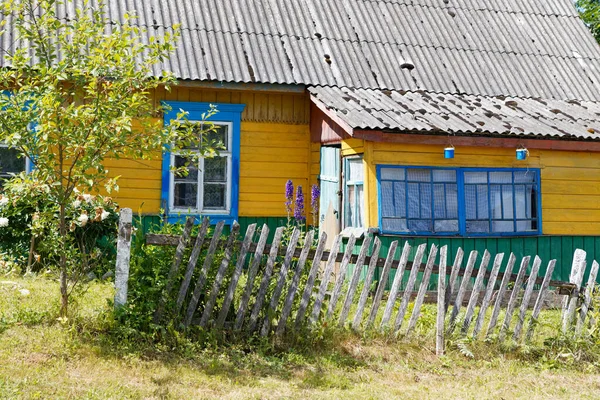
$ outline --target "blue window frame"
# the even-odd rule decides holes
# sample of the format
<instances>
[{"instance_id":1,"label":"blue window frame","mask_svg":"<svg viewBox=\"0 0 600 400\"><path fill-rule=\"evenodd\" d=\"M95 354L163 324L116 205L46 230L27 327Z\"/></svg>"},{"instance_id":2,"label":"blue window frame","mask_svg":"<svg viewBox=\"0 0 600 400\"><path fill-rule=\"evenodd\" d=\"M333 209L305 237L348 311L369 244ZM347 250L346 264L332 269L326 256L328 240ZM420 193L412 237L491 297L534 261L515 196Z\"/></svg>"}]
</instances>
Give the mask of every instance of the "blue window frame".
<instances>
[{"instance_id":1,"label":"blue window frame","mask_svg":"<svg viewBox=\"0 0 600 400\"><path fill-rule=\"evenodd\" d=\"M208 119L216 128L216 133L224 143L226 149L220 152L218 157L201 160L198 168L189 167L189 174L185 177L176 176L172 171L172 165L181 166L185 160L183 156L167 151L163 153L162 172L162 187L161 200L166 213L168 222L177 222L189 215L202 216L209 216L212 223L222 220L229 224L238 219L239 185L240 136L241 114L246 105L241 104L214 104L218 112ZM202 115L208 112L211 107L211 103L183 102L167 101L170 110L165 113L164 123L167 127L176 118L180 110L188 112L188 121L202 121Z\"/></svg>"},{"instance_id":2,"label":"blue window frame","mask_svg":"<svg viewBox=\"0 0 600 400\"><path fill-rule=\"evenodd\" d=\"M446 168L378 165L377 170L379 201L379 225L382 233L416 235L509 236L541 234L541 213L540 174L539 169L482 168Z\"/></svg>"}]
</instances>

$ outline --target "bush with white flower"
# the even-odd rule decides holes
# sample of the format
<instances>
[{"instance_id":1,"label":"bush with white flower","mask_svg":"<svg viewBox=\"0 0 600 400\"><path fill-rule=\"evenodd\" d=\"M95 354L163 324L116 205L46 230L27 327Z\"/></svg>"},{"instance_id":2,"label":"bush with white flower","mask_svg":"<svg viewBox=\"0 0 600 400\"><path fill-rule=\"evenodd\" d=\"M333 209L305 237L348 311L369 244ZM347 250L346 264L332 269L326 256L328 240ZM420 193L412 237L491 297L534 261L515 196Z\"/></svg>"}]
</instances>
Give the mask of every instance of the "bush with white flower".
<instances>
[{"instance_id":1,"label":"bush with white flower","mask_svg":"<svg viewBox=\"0 0 600 400\"><path fill-rule=\"evenodd\" d=\"M20 175L4 182L4 187L0 192L0 252L4 253L4 258L21 264L21 269L39 270L45 267L56 265L58 255L65 251L69 251L69 256L83 266L82 271L86 273L93 271L100 275L113 263L118 221L118 205L109 197L75 192L66 210L69 233L69 239L72 243L71 250L57 247L58 228L57 219L59 211L58 202L51 197L48 185L37 182L28 175Z\"/></svg>"}]
</instances>

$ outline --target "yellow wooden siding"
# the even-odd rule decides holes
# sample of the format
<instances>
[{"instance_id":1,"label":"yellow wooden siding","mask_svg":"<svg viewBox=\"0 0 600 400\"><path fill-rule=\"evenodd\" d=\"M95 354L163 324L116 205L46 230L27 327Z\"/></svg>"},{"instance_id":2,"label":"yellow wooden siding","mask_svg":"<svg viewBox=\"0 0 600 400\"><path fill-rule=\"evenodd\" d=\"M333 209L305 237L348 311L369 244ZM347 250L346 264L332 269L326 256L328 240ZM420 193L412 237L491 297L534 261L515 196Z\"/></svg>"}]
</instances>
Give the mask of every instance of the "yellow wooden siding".
<instances>
[{"instance_id":1,"label":"yellow wooden siding","mask_svg":"<svg viewBox=\"0 0 600 400\"><path fill-rule=\"evenodd\" d=\"M350 139L345 139L341 141L341 156L348 156L360 154L364 153L364 140L360 139L352 138L348 138Z\"/></svg>"},{"instance_id":2,"label":"yellow wooden siding","mask_svg":"<svg viewBox=\"0 0 600 400\"><path fill-rule=\"evenodd\" d=\"M317 183L319 164L319 144L311 144L308 124L310 109L308 95L295 93L274 93L192 88L179 86L167 91L162 88L157 90L152 99L157 105L161 100L224 103L242 103L246 105L242 118L241 130L239 216L285 216L283 192L286 179L292 179L295 185L302 185L307 193L306 206L308 210L310 198L308 190L310 184ZM112 193L122 207L129 207L145 214L157 214L161 208L162 162L161 155L157 154L150 160L109 159L104 162L110 177L119 176L119 193Z\"/></svg>"},{"instance_id":3,"label":"yellow wooden siding","mask_svg":"<svg viewBox=\"0 0 600 400\"><path fill-rule=\"evenodd\" d=\"M443 159L443 146L369 142L365 143L367 218L371 227L378 227L378 218L377 185L375 168L377 164L435 166L473 167L540 168L541 174L542 209L543 234L560 235L600 235L600 153L586 152L573 152L549 150L530 150L530 155L526 161L517 161L515 157L515 149L501 148L457 147L454 159Z\"/></svg>"}]
</instances>

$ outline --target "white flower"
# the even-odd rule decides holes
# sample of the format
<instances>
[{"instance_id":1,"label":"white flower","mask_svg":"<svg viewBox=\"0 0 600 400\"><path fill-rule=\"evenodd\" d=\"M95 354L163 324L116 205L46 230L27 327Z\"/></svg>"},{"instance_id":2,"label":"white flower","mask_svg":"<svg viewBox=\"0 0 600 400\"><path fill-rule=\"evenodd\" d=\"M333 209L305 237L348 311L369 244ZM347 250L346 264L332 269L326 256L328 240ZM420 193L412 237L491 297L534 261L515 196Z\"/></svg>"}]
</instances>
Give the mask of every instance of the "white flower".
<instances>
[{"instance_id":1,"label":"white flower","mask_svg":"<svg viewBox=\"0 0 600 400\"><path fill-rule=\"evenodd\" d=\"M88 215L86 214L81 214L78 218L79 223L80 221L81 226L85 226L87 223L89 219Z\"/></svg>"},{"instance_id":2,"label":"white flower","mask_svg":"<svg viewBox=\"0 0 600 400\"><path fill-rule=\"evenodd\" d=\"M72 204L74 208L79 208L81 205L81 201L79 200L74 200Z\"/></svg>"},{"instance_id":3,"label":"white flower","mask_svg":"<svg viewBox=\"0 0 600 400\"><path fill-rule=\"evenodd\" d=\"M92 195L88 194L84 194L82 195L84 199L87 203L90 203L92 200Z\"/></svg>"},{"instance_id":4,"label":"white flower","mask_svg":"<svg viewBox=\"0 0 600 400\"><path fill-rule=\"evenodd\" d=\"M5 205L9 203L9 201L8 197L4 196L3 195L0 199L0 207Z\"/></svg>"},{"instance_id":5,"label":"white flower","mask_svg":"<svg viewBox=\"0 0 600 400\"><path fill-rule=\"evenodd\" d=\"M109 212L105 210L103 210L101 214L101 221L105 220L106 218L110 216L110 212Z\"/></svg>"},{"instance_id":6,"label":"white flower","mask_svg":"<svg viewBox=\"0 0 600 400\"><path fill-rule=\"evenodd\" d=\"M8 218L0 217L0 227L7 227L9 224L9 220Z\"/></svg>"},{"instance_id":7,"label":"white flower","mask_svg":"<svg viewBox=\"0 0 600 400\"><path fill-rule=\"evenodd\" d=\"M22 296L26 296L30 295L30 291L26 289L20 289L19 291Z\"/></svg>"}]
</instances>

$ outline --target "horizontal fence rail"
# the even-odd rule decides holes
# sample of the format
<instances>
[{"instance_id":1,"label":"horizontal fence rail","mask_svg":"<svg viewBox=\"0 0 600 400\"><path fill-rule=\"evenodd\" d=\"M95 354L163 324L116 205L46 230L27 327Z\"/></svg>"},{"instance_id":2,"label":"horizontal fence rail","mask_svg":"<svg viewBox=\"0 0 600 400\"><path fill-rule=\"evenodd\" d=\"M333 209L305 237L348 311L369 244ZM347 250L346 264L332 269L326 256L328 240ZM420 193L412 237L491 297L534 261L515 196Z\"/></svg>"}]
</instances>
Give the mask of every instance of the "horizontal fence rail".
<instances>
[{"instance_id":1,"label":"horizontal fence rail","mask_svg":"<svg viewBox=\"0 0 600 400\"><path fill-rule=\"evenodd\" d=\"M535 255L517 260L514 254L491 254L486 250L477 264L479 253L474 250L467 255L459 248L454 260L448 259L448 246L426 248L424 243L414 249L406 242L397 259L398 241L392 242L387 254L380 254L381 242L378 237L366 237L357 253L353 255L355 236L350 236L343 251L341 234L333 238L331 249L326 249L327 235L280 227L276 229L273 241L267 244L269 229L266 224L259 228L256 224L249 225L245 233L239 237L239 225L234 222L228 237L222 237L223 223L218 223L210 236L208 219L203 219L197 238L190 235L193 218L188 218L182 235L147 234L146 245L177 247L154 318L157 323L167 318L178 320L184 329L192 325L208 328L262 335L281 335L288 331L307 329L315 325L327 322L358 331L372 329L395 334L409 335L417 329L424 303L436 303L436 352L443 355L446 335L477 338L494 336L501 340L511 337L514 341L531 340L541 311L553 286L563 298L562 329L580 332L587 323L588 311L591 307L592 290L598 271L598 264L594 261L587 286L582 287L586 264L586 252L579 249L575 252L570 282L551 280L556 261L545 262ZM393 283L388 291L385 285L394 270ZM380 270L379 281L375 277L375 270ZM578 308L580 296L584 303ZM408 260L414 252L413 262Z\"/></svg>"}]
</instances>

